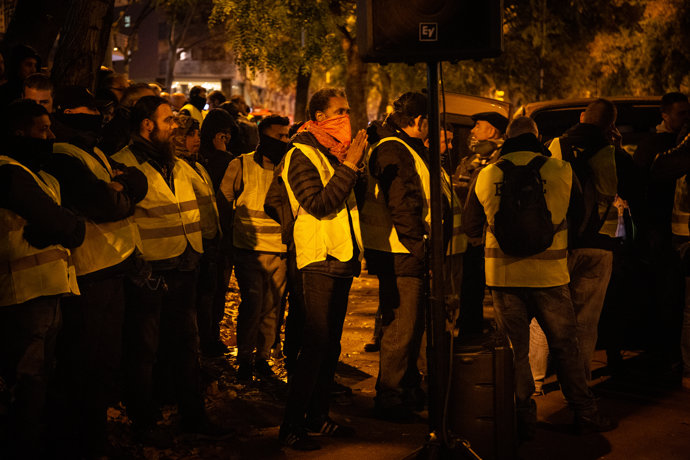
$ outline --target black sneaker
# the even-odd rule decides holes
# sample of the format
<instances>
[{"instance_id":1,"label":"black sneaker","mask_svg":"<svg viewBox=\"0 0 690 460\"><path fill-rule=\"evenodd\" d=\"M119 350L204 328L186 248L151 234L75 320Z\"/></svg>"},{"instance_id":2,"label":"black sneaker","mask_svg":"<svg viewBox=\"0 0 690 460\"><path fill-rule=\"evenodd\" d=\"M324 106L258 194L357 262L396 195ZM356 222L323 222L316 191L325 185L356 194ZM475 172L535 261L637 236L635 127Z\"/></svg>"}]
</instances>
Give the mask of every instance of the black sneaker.
<instances>
[{"instance_id":1,"label":"black sneaker","mask_svg":"<svg viewBox=\"0 0 690 460\"><path fill-rule=\"evenodd\" d=\"M279 441L282 446L289 447L296 450L303 451L312 451L321 449L321 445L309 436L306 430L303 429L299 430L291 430L281 427L279 434Z\"/></svg>"},{"instance_id":2,"label":"black sneaker","mask_svg":"<svg viewBox=\"0 0 690 460\"><path fill-rule=\"evenodd\" d=\"M275 373L267 361L262 359L257 359L254 366L254 371L257 376L267 378L275 377Z\"/></svg>"},{"instance_id":3,"label":"black sneaker","mask_svg":"<svg viewBox=\"0 0 690 460\"><path fill-rule=\"evenodd\" d=\"M339 424L331 419L327 418L322 422L315 422L313 423L307 422L307 432L312 435L332 437L343 438L347 438L355 436L356 432L354 428Z\"/></svg>"},{"instance_id":4,"label":"black sneaker","mask_svg":"<svg viewBox=\"0 0 690 460\"><path fill-rule=\"evenodd\" d=\"M574 426L576 433L580 435L592 433L597 433L610 431L616 428L618 424L616 421L598 412L597 412L589 416L577 415L574 420Z\"/></svg>"}]
</instances>

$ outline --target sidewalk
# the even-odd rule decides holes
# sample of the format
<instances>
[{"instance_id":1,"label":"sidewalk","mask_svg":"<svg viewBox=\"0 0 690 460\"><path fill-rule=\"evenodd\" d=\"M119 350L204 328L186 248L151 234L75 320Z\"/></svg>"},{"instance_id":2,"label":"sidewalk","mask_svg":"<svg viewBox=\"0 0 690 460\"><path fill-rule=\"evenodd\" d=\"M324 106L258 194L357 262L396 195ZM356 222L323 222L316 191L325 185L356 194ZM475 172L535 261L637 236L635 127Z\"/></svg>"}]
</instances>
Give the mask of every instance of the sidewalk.
<instances>
[{"instance_id":1,"label":"sidewalk","mask_svg":"<svg viewBox=\"0 0 690 460\"><path fill-rule=\"evenodd\" d=\"M278 426L281 422L286 386L281 380L240 385L236 380L234 358L229 356L204 367L219 380L208 391L209 413L214 420L238 431L236 438L216 442L178 437L173 448L164 451L132 445L125 423L115 423L115 444L121 446L127 454L122 458L175 459L297 459L370 460L403 459L424 444L427 433L426 412L421 413L418 423L401 425L378 420L373 417L374 388L378 371L378 353L365 353L362 347L371 340L378 301L377 278L365 276L354 281L343 333L341 359L336 378L353 389L353 395L340 397L332 406L332 418L357 428L357 437L350 439L321 438L322 450L307 453L281 448L277 440ZM546 382L547 395L536 397L539 421L536 439L520 446L517 457L526 460L588 460L593 459L630 460L690 460L690 393L681 391L679 375L661 375L652 356L628 352L625 361L625 378L613 379L606 375L604 351L595 354L593 391L599 397L601 410L618 419L620 426L610 433L576 436L571 433L571 416L553 375ZM232 293L228 307L236 311L236 293ZM487 306L484 316L491 317L493 312ZM274 368L284 378L279 362ZM233 329L226 321L225 335ZM231 334L225 336L227 344L233 341Z\"/></svg>"}]
</instances>

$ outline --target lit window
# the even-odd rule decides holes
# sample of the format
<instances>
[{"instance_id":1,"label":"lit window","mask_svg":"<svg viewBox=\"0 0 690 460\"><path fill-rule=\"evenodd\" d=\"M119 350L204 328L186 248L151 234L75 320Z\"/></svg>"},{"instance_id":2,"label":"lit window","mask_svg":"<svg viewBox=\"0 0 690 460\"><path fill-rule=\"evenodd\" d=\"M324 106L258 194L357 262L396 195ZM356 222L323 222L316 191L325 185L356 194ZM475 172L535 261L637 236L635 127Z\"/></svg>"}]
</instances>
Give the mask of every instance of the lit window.
<instances>
[{"instance_id":1,"label":"lit window","mask_svg":"<svg viewBox=\"0 0 690 460\"><path fill-rule=\"evenodd\" d=\"M131 27L131 16L129 15L125 15L123 19L123 23L125 28L127 28Z\"/></svg>"}]
</instances>

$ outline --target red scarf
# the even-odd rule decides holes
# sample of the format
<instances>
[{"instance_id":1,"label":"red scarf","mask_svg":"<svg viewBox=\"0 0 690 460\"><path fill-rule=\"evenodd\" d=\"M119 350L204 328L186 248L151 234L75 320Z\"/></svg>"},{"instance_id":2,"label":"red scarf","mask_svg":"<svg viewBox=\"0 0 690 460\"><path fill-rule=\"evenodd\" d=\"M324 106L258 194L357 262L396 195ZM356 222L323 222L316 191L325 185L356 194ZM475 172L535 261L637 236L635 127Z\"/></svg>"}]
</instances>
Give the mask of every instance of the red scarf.
<instances>
[{"instance_id":1,"label":"red scarf","mask_svg":"<svg viewBox=\"0 0 690 460\"><path fill-rule=\"evenodd\" d=\"M347 151L351 143L351 128L349 115L341 115L329 118L321 122L309 121L302 125L298 132L306 131L311 133L321 145L325 147L342 163L346 157Z\"/></svg>"}]
</instances>

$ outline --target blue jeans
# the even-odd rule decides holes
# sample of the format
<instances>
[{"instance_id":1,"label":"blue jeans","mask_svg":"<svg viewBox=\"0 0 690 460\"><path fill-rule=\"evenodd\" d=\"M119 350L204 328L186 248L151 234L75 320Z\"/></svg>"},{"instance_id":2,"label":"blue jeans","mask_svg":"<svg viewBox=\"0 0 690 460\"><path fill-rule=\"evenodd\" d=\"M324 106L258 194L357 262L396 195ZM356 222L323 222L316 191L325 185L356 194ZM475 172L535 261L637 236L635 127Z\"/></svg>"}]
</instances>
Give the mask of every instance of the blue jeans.
<instances>
[{"instance_id":1,"label":"blue jeans","mask_svg":"<svg viewBox=\"0 0 690 460\"><path fill-rule=\"evenodd\" d=\"M521 287L491 288L496 317L499 328L506 333L512 344L515 356L515 380L516 405L519 417L530 409L534 385L529 360L530 320L536 317L547 338L551 354L554 359L558 376L563 393L571 409L578 415L588 416L597 411L596 403L586 381L579 355L576 333L576 320L567 284L549 288L527 288Z\"/></svg>"},{"instance_id":2,"label":"blue jeans","mask_svg":"<svg viewBox=\"0 0 690 460\"><path fill-rule=\"evenodd\" d=\"M376 386L376 406L386 408L400 405L418 389L421 381L417 364L424 327L424 305L423 300L424 280L417 277L386 275L379 275L379 307L382 325L380 339L381 344L379 373Z\"/></svg>"},{"instance_id":3,"label":"blue jeans","mask_svg":"<svg viewBox=\"0 0 690 460\"><path fill-rule=\"evenodd\" d=\"M577 323L577 336L579 344L582 365L584 369L587 380L591 379L590 363L596 346L598 331L598 325L612 270L613 252L608 250L589 248L573 249L569 252L567 262L571 280L569 285L571 297Z\"/></svg>"}]
</instances>

